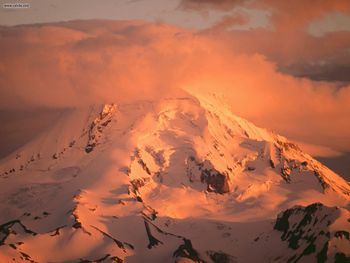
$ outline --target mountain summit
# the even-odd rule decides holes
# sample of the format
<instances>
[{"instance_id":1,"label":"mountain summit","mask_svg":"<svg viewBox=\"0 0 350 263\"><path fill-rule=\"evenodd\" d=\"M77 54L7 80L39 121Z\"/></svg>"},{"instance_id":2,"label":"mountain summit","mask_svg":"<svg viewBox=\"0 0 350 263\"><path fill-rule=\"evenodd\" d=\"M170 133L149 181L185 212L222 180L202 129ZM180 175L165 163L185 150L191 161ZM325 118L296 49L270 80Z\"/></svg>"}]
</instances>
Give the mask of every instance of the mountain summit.
<instances>
[{"instance_id":1,"label":"mountain summit","mask_svg":"<svg viewBox=\"0 0 350 263\"><path fill-rule=\"evenodd\" d=\"M218 96L189 96L120 104L108 104L65 112L57 123L44 133L0 162L0 262L24 261L35 262L350 262L350 188L349 183L314 159L285 138L261 128L233 114Z\"/></svg>"}]
</instances>

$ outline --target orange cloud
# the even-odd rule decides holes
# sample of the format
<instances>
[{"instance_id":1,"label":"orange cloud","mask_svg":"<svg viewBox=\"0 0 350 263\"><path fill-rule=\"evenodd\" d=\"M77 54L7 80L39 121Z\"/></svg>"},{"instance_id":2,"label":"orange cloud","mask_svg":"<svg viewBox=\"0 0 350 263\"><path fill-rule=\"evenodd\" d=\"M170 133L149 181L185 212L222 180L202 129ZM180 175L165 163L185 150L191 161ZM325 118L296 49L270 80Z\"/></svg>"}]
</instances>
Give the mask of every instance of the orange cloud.
<instances>
[{"instance_id":1,"label":"orange cloud","mask_svg":"<svg viewBox=\"0 0 350 263\"><path fill-rule=\"evenodd\" d=\"M263 10L269 12L268 19L270 23L270 28L258 28L244 31L240 30L232 30L230 23L229 16L225 16L221 21L214 25L208 30L204 30L203 33L215 35L231 42L231 46L240 52L244 52L252 54L257 53L261 53L278 64L280 70L299 76L307 76L314 79L323 79L335 81L350 81L350 55L349 51L350 45L350 32L342 31L337 31L320 36L313 36L308 32L309 26L312 22L321 20L330 14L339 13L350 15L350 1L344 0L338 0L330 1L326 0L304 1L284 1L270 0L236 1L232 0L220 1L208 0L204 1L190 0L182 0L182 6L190 6L194 9L200 11L213 9L225 11L241 7L252 10L250 15L254 16L254 10Z\"/></svg>"},{"instance_id":2,"label":"orange cloud","mask_svg":"<svg viewBox=\"0 0 350 263\"><path fill-rule=\"evenodd\" d=\"M313 144L323 144L340 151L350 151L350 86L339 89L335 84L324 82L317 82L280 73L276 64L269 61L264 55L258 54L242 53L236 45L233 49L234 39L227 35L220 39L216 33L200 33L159 24L151 24L140 22L86 21L78 21L55 24L11 27L0 27L0 93L0 104L2 109L14 109L20 107L79 107L95 103L100 103L113 101L124 102L172 96L183 89L190 92L215 93L223 94L235 113L251 120L264 127L269 128L295 139Z\"/></svg>"}]
</instances>

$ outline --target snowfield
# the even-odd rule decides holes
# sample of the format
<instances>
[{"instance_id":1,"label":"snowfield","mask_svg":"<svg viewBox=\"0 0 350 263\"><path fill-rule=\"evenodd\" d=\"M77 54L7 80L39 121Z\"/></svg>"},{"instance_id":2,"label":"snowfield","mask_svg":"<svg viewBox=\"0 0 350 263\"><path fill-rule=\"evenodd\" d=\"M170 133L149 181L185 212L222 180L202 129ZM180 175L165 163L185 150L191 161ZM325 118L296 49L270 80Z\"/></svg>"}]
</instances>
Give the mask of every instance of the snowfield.
<instances>
[{"instance_id":1,"label":"snowfield","mask_svg":"<svg viewBox=\"0 0 350 263\"><path fill-rule=\"evenodd\" d=\"M281 136L257 127L251 123L234 115L217 96L188 95L184 97L163 99L156 101L140 101L128 104L109 104L67 111L52 128L0 162L0 262L221 262L350 262L350 184Z\"/></svg>"}]
</instances>

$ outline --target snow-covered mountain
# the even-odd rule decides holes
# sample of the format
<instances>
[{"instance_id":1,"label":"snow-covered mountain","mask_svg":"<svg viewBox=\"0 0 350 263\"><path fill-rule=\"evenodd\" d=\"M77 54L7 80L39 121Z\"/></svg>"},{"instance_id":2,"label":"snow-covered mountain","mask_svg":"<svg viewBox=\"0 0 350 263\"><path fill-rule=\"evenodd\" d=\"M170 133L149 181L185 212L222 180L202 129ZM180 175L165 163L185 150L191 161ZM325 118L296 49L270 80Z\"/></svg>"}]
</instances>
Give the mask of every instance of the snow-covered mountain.
<instances>
[{"instance_id":1,"label":"snow-covered mountain","mask_svg":"<svg viewBox=\"0 0 350 263\"><path fill-rule=\"evenodd\" d=\"M234 115L217 96L189 96L151 101L140 101L128 104L109 104L66 112L52 128L0 162L0 262L241 262L350 262L350 187L349 183L281 136L255 126L251 123Z\"/></svg>"}]
</instances>

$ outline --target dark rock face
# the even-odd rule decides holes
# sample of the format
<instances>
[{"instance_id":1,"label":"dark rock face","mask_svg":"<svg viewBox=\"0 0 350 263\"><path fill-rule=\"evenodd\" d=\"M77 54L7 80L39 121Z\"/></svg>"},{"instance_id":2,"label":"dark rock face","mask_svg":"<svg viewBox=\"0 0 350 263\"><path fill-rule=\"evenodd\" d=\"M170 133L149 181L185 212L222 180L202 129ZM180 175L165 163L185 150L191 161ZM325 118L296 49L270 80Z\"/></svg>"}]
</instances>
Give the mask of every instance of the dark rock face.
<instances>
[{"instance_id":1,"label":"dark rock face","mask_svg":"<svg viewBox=\"0 0 350 263\"><path fill-rule=\"evenodd\" d=\"M11 233L15 233L16 232L12 229L15 225L19 225L25 234L26 233L35 236L37 233L29 229L19 220L13 220L11 221L10 221L1 225L0 226L0 246L5 244L5 242L7 238Z\"/></svg>"},{"instance_id":2,"label":"dark rock face","mask_svg":"<svg viewBox=\"0 0 350 263\"><path fill-rule=\"evenodd\" d=\"M181 244L178 248L173 254L174 257L179 258L187 258L199 263L204 263L204 262L199 256L198 252L193 248L192 243L189 239L183 238L184 244Z\"/></svg>"},{"instance_id":3,"label":"dark rock face","mask_svg":"<svg viewBox=\"0 0 350 263\"><path fill-rule=\"evenodd\" d=\"M276 146L282 151L287 151L291 149L297 151L297 152L301 152L301 150L298 145L294 144L296 143L289 142L285 142L278 140Z\"/></svg>"},{"instance_id":4,"label":"dark rock face","mask_svg":"<svg viewBox=\"0 0 350 263\"><path fill-rule=\"evenodd\" d=\"M139 149L135 149L134 156L134 158L136 158L138 163L142 168L148 175L151 175L151 172L146 164L142 158L140 154L140 150Z\"/></svg>"},{"instance_id":5,"label":"dark rock face","mask_svg":"<svg viewBox=\"0 0 350 263\"><path fill-rule=\"evenodd\" d=\"M350 241L350 233L348 231L342 230L340 231L336 231L334 235L336 238L342 238L340 239L344 238Z\"/></svg>"},{"instance_id":6,"label":"dark rock face","mask_svg":"<svg viewBox=\"0 0 350 263\"><path fill-rule=\"evenodd\" d=\"M82 227L82 224L79 222L75 222L72 226L72 227L77 229Z\"/></svg>"},{"instance_id":7,"label":"dark rock face","mask_svg":"<svg viewBox=\"0 0 350 263\"><path fill-rule=\"evenodd\" d=\"M232 263L236 262L235 258L232 256L220 251L218 252L213 251L209 251L208 253L210 257L211 260L215 263Z\"/></svg>"},{"instance_id":8,"label":"dark rock face","mask_svg":"<svg viewBox=\"0 0 350 263\"><path fill-rule=\"evenodd\" d=\"M87 144L85 148L85 152L88 153L92 152L97 145L102 135L103 131L108 125L112 120L114 113L116 109L116 105L112 104L105 104L103 108L99 115L90 125L88 132L88 140Z\"/></svg>"},{"instance_id":9,"label":"dark rock face","mask_svg":"<svg viewBox=\"0 0 350 263\"><path fill-rule=\"evenodd\" d=\"M110 254L108 254L98 259L93 260L85 259L79 259L81 260L77 263L94 263L92 262L96 263L94 262L98 263L96 262L102 262L108 259L112 259L110 258ZM116 262L118 262L117 260Z\"/></svg>"},{"instance_id":10,"label":"dark rock face","mask_svg":"<svg viewBox=\"0 0 350 263\"><path fill-rule=\"evenodd\" d=\"M327 214L323 218L319 219L316 212L320 209L322 209L325 207L320 203L316 203L305 207L297 207L289 209L280 214L277 219L274 228L279 231L283 232L281 239L283 240L287 240L290 248L295 249L299 248L299 240L306 239L306 232L309 232L310 226L321 225L328 226L331 215ZM302 221L293 221L296 217L302 215ZM336 207L332 213L336 212Z\"/></svg>"},{"instance_id":11,"label":"dark rock face","mask_svg":"<svg viewBox=\"0 0 350 263\"><path fill-rule=\"evenodd\" d=\"M144 221L145 227L147 235L149 240L148 249L150 249L155 246L162 244L163 244L163 242L154 237L151 232L149 224L145 219Z\"/></svg>"},{"instance_id":12,"label":"dark rock face","mask_svg":"<svg viewBox=\"0 0 350 263\"><path fill-rule=\"evenodd\" d=\"M343 253L336 253L334 258L334 262L337 263L349 263L350 261L350 256L347 256Z\"/></svg>"},{"instance_id":13,"label":"dark rock face","mask_svg":"<svg viewBox=\"0 0 350 263\"><path fill-rule=\"evenodd\" d=\"M318 180L320 184L324 190L328 188L329 186L324 180L322 175L319 171L316 170L315 169L314 174Z\"/></svg>"},{"instance_id":14,"label":"dark rock face","mask_svg":"<svg viewBox=\"0 0 350 263\"><path fill-rule=\"evenodd\" d=\"M328 250L332 238L341 238L348 239L349 233L343 230L336 231L332 234L329 226L339 217L340 213L339 209L335 207L331 208L327 207L320 203L315 203L303 208L299 206L286 210L279 214L274 227L275 230L282 232L281 240L287 242L289 248L293 251L294 255L288 259L288 262L298 262L303 257L308 255L315 254L315 261L320 262L325 262L328 257Z\"/></svg>"},{"instance_id":15,"label":"dark rock face","mask_svg":"<svg viewBox=\"0 0 350 263\"><path fill-rule=\"evenodd\" d=\"M85 148L86 153L88 153L92 152L96 145L95 143L88 143L86 147Z\"/></svg>"},{"instance_id":16,"label":"dark rock face","mask_svg":"<svg viewBox=\"0 0 350 263\"><path fill-rule=\"evenodd\" d=\"M228 182L229 178L227 174L224 174L217 171L213 169L204 169L202 172L201 177L201 181L207 183L207 190L210 192L215 192L221 194L228 193L230 190L229 184Z\"/></svg>"},{"instance_id":17,"label":"dark rock face","mask_svg":"<svg viewBox=\"0 0 350 263\"><path fill-rule=\"evenodd\" d=\"M222 194L230 192L229 177L229 170L223 171L225 172L220 172L214 168L214 166L207 159L201 162L196 160L195 156L189 156L187 162L188 167L187 168L187 175L191 183L199 178L201 182L207 184L207 191Z\"/></svg>"},{"instance_id":18,"label":"dark rock face","mask_svg":"<svg viewBox=\"0 0 350 263\"><path fill-rule=\"evenodd\" d=\"M130 181L131 185L131 191L136 195L139 189L147 184L150 180L150 178L143 177L145 178L138 178Z\"/></svg>"}]
</instances>

